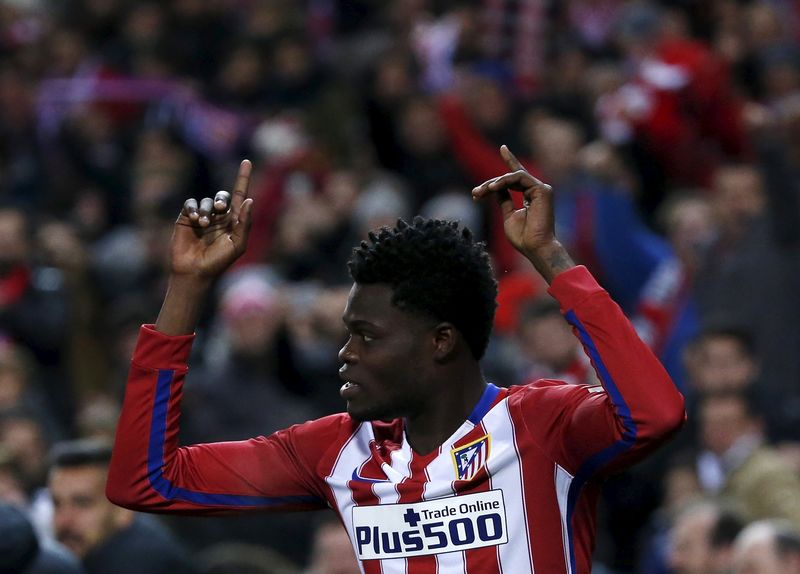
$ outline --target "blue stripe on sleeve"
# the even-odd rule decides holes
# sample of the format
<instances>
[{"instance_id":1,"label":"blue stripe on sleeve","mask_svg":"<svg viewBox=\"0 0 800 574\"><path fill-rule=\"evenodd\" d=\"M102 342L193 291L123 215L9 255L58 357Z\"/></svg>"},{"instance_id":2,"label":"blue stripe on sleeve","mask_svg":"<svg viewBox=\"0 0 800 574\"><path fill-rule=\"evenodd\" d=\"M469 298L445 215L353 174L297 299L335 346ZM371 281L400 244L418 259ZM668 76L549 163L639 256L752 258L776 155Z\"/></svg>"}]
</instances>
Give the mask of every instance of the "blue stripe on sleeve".
<instances>
[{"instance_id":1,"label":"blue stripe on sleeve","mask_svg":"<svg viewBox=\"0 0 800 574\"><path fill-rule=\"evenodd\" d=\"M272 506L283 504L318 504L322 502L318 497L312 496L267 497L244 495L206 493L185 489L174 485L163 475L164 461L164 446L167 423L167 414L172 382L174 377L174 370L159 370L155 398L153 407L148 452L148 475L151 486L164 498L170 500L181 500L202 505L242 507Z\"/></svg>"},{"instance_id":2,"label":"blue stripe on sleeve","mask_svg":"<svg viewBox=\"0 0 800 574\"><path fill-rule=\"evenodd\" d=\"M637 427L632 418L629 408L603 361L590 335L572 309L565 314L565 318L576 330L596 369L606 391L610 397L617 410L618 416L622 419L623 427L622 437L614 443L586 460L577 472L568 492L567 515L569 550L571 561L571 574L576 574L576 568L574 548L574 538L572 528L572 518L576 503L582 487L597 470L619 456L635 444L637 433Z\"/></svg>"}]
</instances>

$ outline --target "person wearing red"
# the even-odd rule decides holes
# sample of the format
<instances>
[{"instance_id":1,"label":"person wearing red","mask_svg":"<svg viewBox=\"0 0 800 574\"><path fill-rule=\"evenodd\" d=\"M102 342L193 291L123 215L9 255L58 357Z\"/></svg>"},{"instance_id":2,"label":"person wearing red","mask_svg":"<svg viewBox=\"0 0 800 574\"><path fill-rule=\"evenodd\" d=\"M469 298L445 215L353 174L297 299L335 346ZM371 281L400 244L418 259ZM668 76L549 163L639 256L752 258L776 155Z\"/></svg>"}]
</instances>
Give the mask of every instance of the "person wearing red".
<instances>
[{"instance_id":1,"label":"person wearing red","mask_svg":"<svg viewBox=\"0 0 800 574\"><path fill-rule=\"evenodd\" d=\"M342 318L350 335L339 355L347 412L299 424L273 434L234 442L178 446L181 393L198 313L210 283L244 252L251 222L252 200L246 197L251 164L243 161L233 194L187 201L177 222L171 245L171 279L156 325L143 325L134 355L107 485L107 496L117 504L142 511L197 514L334 508L343 522L363 573L590 572L595 535L595 509L602 476L636 462L670 437L685 420L683 397L617 306L584 267L576 266L554 235L553 190L529 174L505 146L501 155L511 171L472 189L474 199L496 198L504 217L507 240L541 273L597 371L602 386L571 385L551 379L503 390L485 381L479 363L488 342L495 309L496 284L484 246L456 223L419 218L374 232L354 250L349 266L354 283ZM511 190L522 190L524 205L517 210L511 201Z\"/></svg>"}]
</instances>

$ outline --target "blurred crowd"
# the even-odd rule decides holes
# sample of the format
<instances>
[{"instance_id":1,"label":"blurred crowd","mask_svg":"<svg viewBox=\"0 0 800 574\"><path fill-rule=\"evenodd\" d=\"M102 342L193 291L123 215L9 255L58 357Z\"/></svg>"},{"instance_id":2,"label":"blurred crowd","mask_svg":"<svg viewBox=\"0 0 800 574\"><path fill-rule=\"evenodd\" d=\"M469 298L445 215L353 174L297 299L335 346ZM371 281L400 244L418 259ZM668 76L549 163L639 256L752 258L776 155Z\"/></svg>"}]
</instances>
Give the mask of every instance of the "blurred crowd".
<instances>
[{"instance_id":1,"label":"blurred crowd","mask_svg":"<svg viewBox=\"0 0 800 574\"><path fill-rule=\"evenodd\" d=\"M596 385L594 372L535 272L506 244L497 207L471 203L470 188L507 170L497 151L503 142L556 191L558 236L618 301L687 397L688 423L672 444L644 463L609 481L600 511L596 572L649 574L800 573L800 139L800 4L793 0L391 0L1 0L0 16L0 572L150 572L347 574L358 570L334 516L299 515L160 519L113 508L103 496L105 466L138 327L154 321L165 286L165 266L171 227L184 200L229 188L241 157L254 160L254 228L246 256L218 283L197 334L182 421L183 443L241 439L341 410L336 353L344 339L341 314L350 284L344 262L369 229L417 214L460 221L486 240L501 285L495 331L484 365L487 378L506 387L546 377Z\"/></svg>"}]
</instances>

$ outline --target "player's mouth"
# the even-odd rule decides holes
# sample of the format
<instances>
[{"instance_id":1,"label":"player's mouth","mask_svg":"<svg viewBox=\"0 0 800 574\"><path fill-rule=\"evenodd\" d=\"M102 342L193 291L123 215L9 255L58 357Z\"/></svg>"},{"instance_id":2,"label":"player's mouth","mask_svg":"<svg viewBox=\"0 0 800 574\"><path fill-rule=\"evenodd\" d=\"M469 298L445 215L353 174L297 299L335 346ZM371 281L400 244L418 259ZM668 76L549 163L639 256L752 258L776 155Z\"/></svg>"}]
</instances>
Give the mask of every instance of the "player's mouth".
<instances>
[{"instance_id":1,"label":"player's mouth","mask_svg":"<svg viewBox=\"0 0 800 574\"><path fill-rule=\"evenodd\" d=\"M360 385L351 381L346 381L340 389L340 396L346 400L350 400L354 397L357 396L361 389Z\"/></svg>"}]
</instances>

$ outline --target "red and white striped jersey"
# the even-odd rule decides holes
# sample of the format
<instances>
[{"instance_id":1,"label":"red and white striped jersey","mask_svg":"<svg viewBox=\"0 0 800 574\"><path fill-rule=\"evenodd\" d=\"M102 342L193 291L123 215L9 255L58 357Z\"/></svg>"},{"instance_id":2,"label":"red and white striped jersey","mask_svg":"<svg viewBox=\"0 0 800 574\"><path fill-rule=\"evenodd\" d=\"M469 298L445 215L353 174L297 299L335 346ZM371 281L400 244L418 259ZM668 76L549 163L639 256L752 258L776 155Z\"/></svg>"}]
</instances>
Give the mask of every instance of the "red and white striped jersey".
<instances>
[{"instance_id":1,"label":"red and white striped jersey","mask_svg":"<svg viewBox=\"0 0 800 574\"><path fill-rule=\"evenodd\" d=\"M582 266L560 274L550 288L582 343L604 386L592 387L545 380L505 390L489 384L468 419L433 453L414 453L405 437L403 421L358 423L345 414L333 415L250 440L179 447L177 442L180 398L192 336L168 337L144 325L133 359L107 485L109 499L124 506L144 511L209 514L261 510L302 510L330 507L338 512L365 574L492 573L589 573L595 533L595 505L602 475L635 462L679 428L684 419L683 400L657 360L636 335L628 320Z\"/></svg>"}]
</instances>

